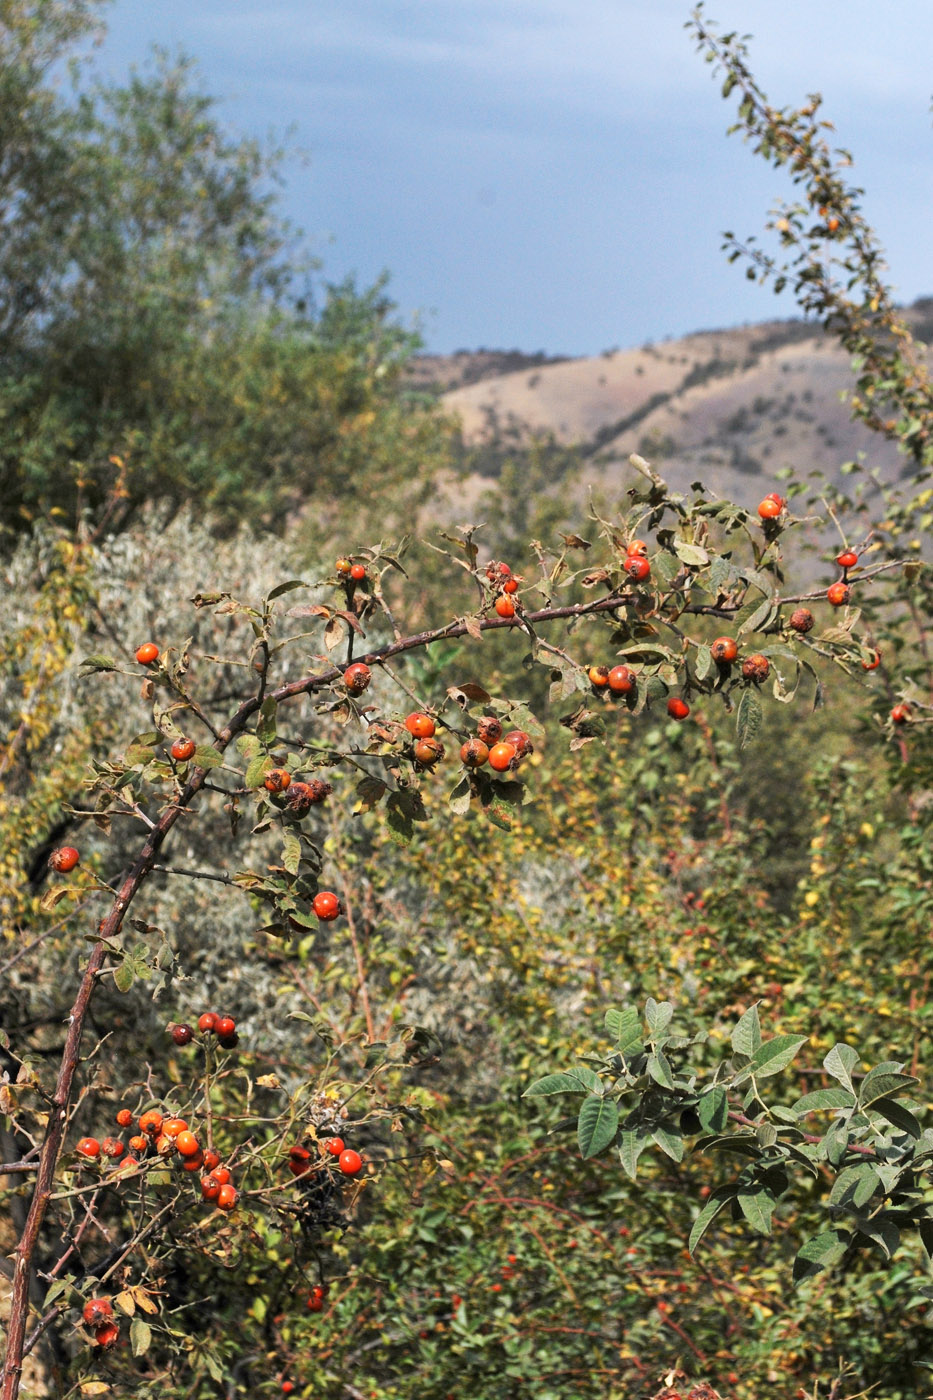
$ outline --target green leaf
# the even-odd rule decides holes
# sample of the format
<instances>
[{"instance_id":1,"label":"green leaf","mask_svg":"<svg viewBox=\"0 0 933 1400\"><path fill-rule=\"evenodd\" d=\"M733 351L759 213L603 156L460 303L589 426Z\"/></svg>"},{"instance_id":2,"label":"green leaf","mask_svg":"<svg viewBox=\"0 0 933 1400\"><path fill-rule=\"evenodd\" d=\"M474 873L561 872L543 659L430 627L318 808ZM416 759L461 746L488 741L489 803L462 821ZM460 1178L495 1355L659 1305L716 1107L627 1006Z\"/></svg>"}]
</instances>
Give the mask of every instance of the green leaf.
<instances>
[{"instance_id":1,"label":"green leaf","mask_svg":"<svg viewBox=\"0 0 933 1400\"><path fill-rule=\"evenodd\" d=\"M266 775L274 766L271 758L264 753L260 753L249 761L245 774L244 783L247 788L252 789L260 787Z\"/></svg>"},{"instance_id":2,"label":"green leaf","mask_svg":"<svg viewBox=\"0 0 933 1400\"><path fill-rule=\"evenodd\" d=\"M602 1097L591 1096L586 1098L580 1110L577 1127L577 1136L580 1153L585 1160L604 1150L612 1141L618 1128L619 1119L618 1106L614 1100Z\"/></svg>"},{"instance_id":3,"label":"green leaf","mask_svg":"<svg viewBox=\"0 0 933 1400\"><path fill-rule=\"evenodd\" d=\"M894 1100L882 1099L873 1104L874 1109L896 1128L906 1132L915 1139L919 1139L922 1134L922 1129L916 1117L902 1104Z\"/></svg>"},{"instance_id":4,"label":"green leaf","mask_svg":"<svg viewBox=\"0 0 933 1400\"><path fill-rule=\"evenodd\" d=\"M652 1039L656 1039L663 1034L673 1018L674 1010L673 1005L669 1002L658 1003L653 998L649 997L646 1002L645 1015L649 1030Z\"/></svg>"},{"instance_id":5,"label":"green leaf","mask_svg":"<svg viewBox=\"0 0 933 1400\"><path fill-rule=\"evenodd\" d=\"M861 1163L845 1168L840 1172L834 1183L828 1199L829 1206L847 1206L855 1210L862 1210L877 1192L881 1184L876 1174L869 1163Z\"/></svg>"},{"instance_id":6,"label":"green leaf","mask_svg":"<svg viewBox=\"0 0 933 1400\"><path fill-rule=\"evenodd\" d=\"M566 1092L572 1092L579 1093L583 1091L583 1085L579 1079L567 1073L551 1073L536 1081L524 1091L522 1097L551 1095Z\"/></svg>"},{"instance_id":7,"label":"green leaf","mask_svg":"<svg viewBox=\"0 0 933 1400\"><path fill-rule=\"evenodd\" d=\"M619 1132L618 1139L618 1151L620 1162L625 1172L632 1181L636 1181L638 1159L647 1144L647 1139L635 1130L624 1129ZM933 1221L930 1221L931 1233L933 1233Z\"/></svg>"},{"instance_id":8,"label":"green leaf","mask_svg":"<svg viewBox=\"0 0 933 1400\"><path fill-rule=\"evenodd\" d=\"M710 561L708 552L700 546L676 538L673 543L674 550L678 558L684 563L693 567L705 567Z\"/></svg>"},{"instance_id":9,"label":"green leaf","mask_svg":"<svg viewBox=\"0 0 933 1400\"><path fill-rule=\"evenodd\" d=\"M144 1355L151 1345L152 1337L151 1328L142 1317L137 1314L133 1318L130 1325L130 1333L133 1355L138 1357Z\"/></svg>"},{"instance_id":10,"label":"green leaf","mask_svg":"<svg viewBox=\"0 0 933 1400\"><path fill-rule=\"evenodd\" d=\"M270 602L282 595L295 589L307 586L302 580L294 579L282 583L274 587L267 596L267 601Z\"/></svg>"},{"instance_id":11,"label":"green leaf","mask_svg":"<svg viewBox=\"0 0 933 1400\"><path fill-rule=\"evenodd\" d=\"M903 1090L919 1082L915 1076L899 1072L900 1066L892 1070L887 1063L876 1067L867 1074L861 1084L858 1097L860 1107L865 1108L883 1098L898 1094Z\"/></svg>"},{"instance_id":12,"label":"green leaf","mask_svg":"<svg viewBox=\"0 0 933 1400\"><path fill-rule=\"evenodd\" d=\"M274 744L276 737L277 701L271 696L267 696L260 709L256 732L260 740L266 744Z\"/></svg>"},{"instance_id":13,"label":"green leaf","mask_svg":"<svg viewBox=\"0 0 933 1400\"><path fill-rule=\"evenodd\" d=\"M248 759L256 757L261 752L261 745L255 734L245 734L238 737L234 744L236 748L242 756Z\"/></svg>"},{"instance_id":14,"label":"green leaf","mask_svg":"<svg viewBox=\"0 0 933 1400\"><path fill-rule=\"evenodd\" d=\"M739 1190L737 1200L743 1215L754 1230L763 1235L770 1235L772 1231L772 1218L776 1203L774 1194L765 1186L743 1188Z\"/></svg>"},{"instance_id":15,"label":"green leaf","mask_svg":"<svg viewBox=\"0 0 933 1400\"><path fill-rule=\"evenodd\" d=\"M773 599L769 597L762 601L754 600L744 605L736 615L734 620L737 625L737 631L738 635L758 630L766 626L771 619L775 609Z\"/></svg>"},{"instance_id":16,"label":"green leaf","mask_svg":"<svg viewBox=\"0 0 933 1400\"><path fill-rule=\"evenodd\" d=\"M694 668L697 679L701 681L705 679L714 669L714 665L710 648L705 645L698 646Z\"/></svg>"},{"instance_id":17,"label":"green leaf","mask_svg":"<svg viewBox=\"0 0 933 1400\"><path fill-rule=\"evenodd\" d=\"M648 1074L657 1083L663 1087L670 1089L675 1088L671 1068L668 1060L661 1050L648 1055L646 1067Z\"/></svg>"},{"instance_id":18,"label":"green leaf","mask_svg":"<svg viewBox=\"0 0 933 1400\"><path fill-rule=\"evenodd\" d=\"M728 1123L728 1102L726 1090L720 1086L716 1086L708 1092L702 1095L697 1104L697 1111L703 1128L710 1132L721 1133Z\"/></svg>"},{"instance_id":19,"label":"green leaf","mask_svg":"<svg viewBox=\"0 0 933 1400\"><path fill-rule=\"evenodd\" d=\"M212 769L222 765L224 760L222 753L212 746L197 746L193 759L195 765L204 769Z\"/></svg>"},{"instance_id":20,"label":"green leaf","mask_svg":"<svg viewBox=\"0 0 933 1400\"><path fill-rule=\"evenodd\" d=\"M132 986L135 979L135 969L132 959L124 958L114 970L114 984L120 993L127 993Z\"/></svg>"},{"instance_id":21,"label":"green leaf","mask_svg":"<svg viewBox=\"0 0 933 1400\"><path fill-rule=\"evenodd\" d=\"M621 1010L611 1009L605 1013L605 1027L614 1038L618 1050L623 1053L643 1049L641 1017L635 1007L627 1006Z\"/></svg>"},{"instance_id":22,"label":"green leaf","mask_svg":"<svg viewBox=\"0 0 933 1400\"><path fill-rule=\"evenodd\" d=\"M114 671L118 669L117 663L112 659L104 655L93 654L83 658L79 666L84 669L87 674L102 672Z\"/></svg>"},{"instance_id":23,"label":"green leaf","mask_svg":"<svg viewBox=\"0 0 933 1400\"><path fill-rule=\"evenodd\" d=\"M746 689L743 693L738 705L736 715L736 727L737 741L740 749L745 749L754 739L760 730L763 718L763 711L756 694L750 689Z\"/></svg>"},{"instance_id":24,"label":"green leaf","mask_svg":"<svg viewBox=\"0 0 933 1400\"><path fill-rule=\"evenodd\" d=\"M794 1262L793 1275L795 1283L811 1277L825 1269L832 1267L840 1261L845 1253L851 1238L848 1232L841 1229L833 1229L819 1234L809 1239L798 1252Z\"/></svg>"},{"instance_id":25,"label":"green leaf","mask_svg":"<svg viewBox=\"0 0 933 1400\"><path fill-rule=\"evenodd\" d=\"M780 1072L792 1062L802 1045L806 1043L808 1037L802 1036L780 1035L762 1044L742 1071L736 1083L742 1082L749 1077L766 1077Z\"/></svg>"},{"instance_id":26,"label":"green leaf","mask_svg":"<svg viewBox=\"0 0 933 1400\"><path fill-rule=\"evenodd\" d=\"M468 776L463 776L448 796L448 804L450 808L456 815L462 816L469 810L471 798L471 785Z\"/></svg>"},{"instance_id":27,"label":"green leaf","mask_svg":"<svg viewBox=\"0 0 933 1400\"><path fill-rule=\"evenodd\" d=\"M679 1132L675 1132L664 1126L659 1126L654 1129L652 1136L654 1141L669 1158L678 1163L683 1160L685 1150L683 1137Z\"/></svg>"},{"instance_id":28,"label":"green leaf","mask_svg":"<svg viewBox=\"0 0 933 1400\"><path fill-rule=\"evenodd\" d=\"M844 1043L837 1043L828 1053L823 1061L823 1066L829 1074L840 1082L848 1089L855 1092L851 1076L852 1072L859 1063L859 1055L853 1048Z\"/></svg>"},{"instance_id":29,"label":"green leaf","mask_svg":"<svg viewBox=\"0 0 933 1400\"><path fill-rule=\"evenodd\" d=\"M715 1188L700 1212L691 1230L688 1242L688 1249L691 1255L695 1254L697 1247L710 1224L728 1203L735 1199L738 1189L732 1184Z\"/></svg>"},{"instance_id":30,"label":"green leaf","mask_svg":"<svg viewBox=\"0 0 933 1400\"><path fill-rule=\"evenodd\" d=\"M602 1095L604 1086L603 1082L597 1074L587 1066L581 1065L568 1069L567 1074L572 1078L576 1078L582 1087L592 1093Z\"/></svg>"},{"instance_id":31,"label":"green leaf","mask_svg":"<svg viewBox=\"0 0 933 1400\"><path fill-rule=\"evenodd\" d=\"M799 1117L812 1112L825 1111L853 1106L855 1102L855 1095L847 1089L830 1088L813 1091L799 1098L791 1107L791 1111Z\"/></svg>"},{"instance_id":32,"label":"green leaf","mask_svg":"<svg viewBox=\"0 0 933 1400\"><path fill-rule=\"evenodd\" d=\"M293 830L287 829L284 834L282 852L282 864L287 871L293 875L297 875L301 856L301 843L299 838Z\"/></svg>"},{"instance_id":33,"label":"green leaf","mask_svg":"<svg viewBox=\"0 0 933 1400\"><path fill-rule=\"evenodd\" d=\"M870 1239L887 1259L891 1258L898 1247L900 1240L900 1230L889 1217L881 1214L867 1219L858 1219L855 1223L858 1231Z\"/></svg>"},{"instance_id":34,"label":"green leaf","mask_svg":"<svg viewBox=\"0 0 933 1400\"><path fill-rule=\"evenodd\" d=\"M762 1041L757 1004L753 1004L743 1015L733 1031L731 1038L732 1049L737 1053L752 1056L761 1046Z\"/></svg>"}]
</instances>

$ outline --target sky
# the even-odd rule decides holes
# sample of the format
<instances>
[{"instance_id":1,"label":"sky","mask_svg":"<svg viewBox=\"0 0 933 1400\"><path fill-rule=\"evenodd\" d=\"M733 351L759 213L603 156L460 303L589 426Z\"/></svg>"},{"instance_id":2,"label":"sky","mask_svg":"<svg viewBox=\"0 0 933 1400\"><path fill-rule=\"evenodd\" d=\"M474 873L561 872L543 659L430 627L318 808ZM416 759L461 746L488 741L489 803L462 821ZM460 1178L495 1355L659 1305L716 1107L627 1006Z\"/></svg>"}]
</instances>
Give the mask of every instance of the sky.
<instances>
[{"instance_id":1,"label":"sky","mask_svg":"<svg viewBox=\"0 0 933 1400\"><path fill-rule=\"evenodd\" d=\"M404 324L417 323L430 351L485 347L579 355L795 313L793 301L751 284L720 252L722 232L759 233L775 201L790 194L789 182L725 131L735 115L683 27L692 7L681 0L158 0L113 0L97 65L118 81L157 44L195 57L204 90L220 98L219 115L230 128L252 136L284 138L305 154L288 162L282 205L333 282L351 273L367 286L385 269ZM871 0L707 0L706 18L749 35L752 70L775 106L798 104L819 90L837 142L855 155L854 181L865 189L864 209L888 254L889 279L904 302L933 292L933 132L931 126L933 7L929 0L896 0L883 11Z\"/></svg>"}]
</instances>

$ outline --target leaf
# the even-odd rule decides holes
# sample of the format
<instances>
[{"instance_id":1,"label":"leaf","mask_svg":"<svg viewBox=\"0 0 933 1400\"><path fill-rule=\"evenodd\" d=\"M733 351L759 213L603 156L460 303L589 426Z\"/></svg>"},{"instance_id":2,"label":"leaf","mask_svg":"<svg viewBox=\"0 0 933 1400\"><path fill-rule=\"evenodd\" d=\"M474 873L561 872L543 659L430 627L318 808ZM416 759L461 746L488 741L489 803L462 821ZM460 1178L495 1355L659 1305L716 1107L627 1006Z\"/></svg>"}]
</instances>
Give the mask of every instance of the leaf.
<instances>
[{"instance_id":1,"label":"leaf","mask_svg":"<svg viewBox=\"0 0 933 1400\"><path fill-rule=\"evenodd\" d=\"M579 1093L584 1089L581 1081L567 1073L551 1073L536 1081L524 1091L522 1097L543 1096L566 1092L574 1092Z\"/></svg>"},{"instance_id":2,"label":"leaf","mask_svg":"<svg viewBox=\"0 0 933 1400\"><path fill-rule=\"evenodd\" d=\"M463 776L448 796L448 805L456 815L463 815L469 810L471 798L471 785L468 776Z\"/></svg>"},{"instance_id":3,"label":"leaf","mask_svg":"<svg viewBox=\"0 0 933 1400\"><path fill-rule=\"evenodd\" d=\"M757 1004L753 1004L743 1015L733 1031L731 1038L732 1049L737 1053L752 1056L758 1050L762 1042L759 1017Z\"/></svg>"},{"instance_id":4,"label":"leaf","mask_svg":"<svg viewBox=\"0 0 933 1400\"><path fill-rule=\"evenodd\" d=\"M297 875L301 857L301 843L299 838L293 830L286 830L283 837L282 856L282 865L291 875Z\"/></svg>"},{"instance_id":5,"label":"leaf","mask_svg":"<svg viewBox=\"0 0 933 1400\"><path fill-rule=\"evenodd\" d=\"M223 764L223 755L215 748L211 746L197 746L195 752L193 760L194 764L203 769L213 769Z\"/></svg>"},{"instance_id":6,"label":"leaf","mask_svg":"<svg viewBox=\"0 0 933 1400\"><path fill-rule=\"evenodd\" d=\"M85 658L80 663L80 667L85 669L86 674L115 671L119 668L113 659L103 655L93 654Z\"/></svg>"},{"instance_id":7,"label":"leaf","mask_svg":"<svg viewBox=\"0 0 933 1400\"><path fill-rule=\"evenodd\" d=\"M663 1087L670 1089L675 1088L670 1063L660 1050L648 1056L646 1066L649 1076Z\"/></svg>"},{"instance_id":8,"label":"leaf","mask_svg":"<svg viewBox=\"0 0 933 1400\"><path fill-rule=\"evenodd\" d=\"M359 798L358 810L370 810L378 804L389 789L387 784L381 780L370 776L364 778L357 784L356 789Z\"/></svg>"},{"instance_id":9,"label":"leaf","mask_svg":"<svg viewBox=\"0 0 933 1400\"><path fill-rule=\"evenodd\" d=\"M341 644L344 634L343 627L341 621L338 617L334 616L329 619L325 626L323 634L324 645L329 651L333 650Z\"/></svg>"},{"instance_id":10,"label":"leaf","mask_svg":"<svg viewBox=\"0 0 933 1400\"><path fill-rule=\"evenodd\" d=\"M762 1044L742 1071L736 1082L742 1082L750 1076L765 1077L778 1073L784 1069L792 1062L802 1045L806 1043L808 1037L802 1036L780 1035Z\"/></svg>"},{"instance_id":11,"label":"leaf","mask_svg":"<svg viewBox=\"0 0 933 1400\"><path fill-rule=\"evenodd\" d=\"M470 615L460 619L469 636L478 641L482 640L483 634L479 617Z\"/></svg>"},{"instance_id":12,"label":"leaf","mask_svg":"<svg viewBox=\"0 0 933 1400\"><path fill-rule=\"evenodd\" d=\"M861 1084L858 1097L860 1107L865 1108L883 1098L893 1095L919 1082L915 1076L898 1072L899 1066L893 1072L887 1063L876 1067L867 1074Z\"/></svg>"},{"instance_id":13,"label":"leaf","mask_svg":"<svg viewBox=\"0 0 933 1400\"><path fill-rule=\"evenodd\" d=\"M768 1235L772 1234L772 1218L776 1203L774 1195L767 1187L760 1186L756 1188L743 1188L739 1190L737 1200L743 1215L750 1225L760 1234Z\"/></svg>"},{"instance_id":14,"label":"leaf","mask_svg":"<svg viewBox=\"0 0 933 1400\"><path fill-rule=\"evenodd\" d=\"M678 1163L682 1161L684 1156L684 1141L681 1134L661 1125L654 1129L652 1136L654 1141L669 1158Z\"/></svg>"},{"instance_id":15,"label":"leaf","mask_svg":"<svg viewBox=\"0 0 933 1400\"><path fill-rule=\"evenodd\" d=\"M775 610L775 606L772 598L769 597L760 602L753 601L744 605L736 615L734 620L737 625L737 634L741 635L745 633L760 630L768 624Z\"/></svg>"},{"instance_id":16,"label":"leaf","mask_svg":"<svg viewBox=\"0 0 933 1400\"><path fill-rule=\"evenodd\" d=\"M475 701L487 704L491 703L491 697L487 691L476 682L466 682L458 686L451 686L447 688L447 694L459 704L463 703L459 697L463 696L467 701Z\"/></svg>"},{"instance_id":17,"label":"leaf","mask_svg":"<svg viewBox=\"0 0 933 1400\"><path fill-rule=\"evenodd\" d=\"M132 960L124 958L116 968L114 972L114 984L120 993L127 993L132 986L135 979L135 969Z\"/></svg>"},{"instance_id":18,"label":"leaf","mask_svg":"<svg viewBox=\"0 0 933 1400\"><path fill-rule=\"evenodd\" d=\"M577 1127L577 1138L580 1151L584 1159L590 1158L603 1150L612 1142L618 1128L619 1119L618 1106L614 1100L605 1097L589 1096L584 1101L579 1113Z\"/></svg>"},{"instance_id":19,"label":"leaf","mask_svg":"<svg viewBox=\"0 0 933 1400\"><path fill-rule=\"evenodd\" d=\"M238 737L235 742L235 746L242 756L249 760L257 756L261 750L261 746L257 737L253 734L245 734Z\"/></svg>"},{"instance_id":20,"label":"leaf","mask_svg":"<svg viewBox=\"0 0 933 1400\"><path fill-rule=\"evenodd\" d=\"M666 1001L661 1003L656 1002L653 998L649 997L646 1003L645 1016L652 1039L656 1039L661 1035L673 1019L674 1009L672 1004Z\"/></svg>"},{"instance_id":21,"label":"leaf","mask_svg":"<svg viewBox=\"0 0 933 1400\"><path fill-rule=\"evenodd\" d=\"M80 1383L80 1393L84 1396L100 1396L108 1393L110 1389L109 1384L99 1381L86 1381Z\"/></svg>"},{"instance_id":22,"label":"leaf","mask_svg":"<svg viewBox=\"0 0 933 1400\"><path fill-rule=\"evenodd\" d=\"M882 1183L869 1163L860 1163L856 1165L844 1168L839 1174L833 1184L828 1200L829 1206L847 1206L856 1210L862 1210L876 1193Z\"/></svg>"},{"instance_id":23,"label":"leaf","mask_svg":"<svg viewBox=\"0 0 933 1400\"><path fill-rule=\"evenodd\" d=\"M802 1096L791 1107L791 1111L799 1117L812 1112L825 1111L854 1106L855 1102L855 1096L851 1091L844 1089L837 1089L831 1087L814 1091Z\"/></svg>"},{"instance_id":24,"label":"leaf","mask_svg":"<svg viewBox=\"0 0 933 1400\"><path fill-rule=\"evenodd\" d=\"M859 1063L858 1053L851 1047L844 1043L837 1043L828 1053L823 1061L823 1066L827 1072L854 1093L854 1087L851 1077L852 1072Z\"/></svg>"},{"instance_id":25,"label":"leaf","mask_svg":"<svg viewBox=\"0 0 933 1400\"><path fill-rule=\"evenodd\" d=\"M578 1079L582 1087L594 1094L602 1095L604 1091L603 1083L598 1074L587 1066L579 1065L574 1067L567 1071L570 1077Z\"/></svg>"},{"instance_id":26,"label":"leaf","mask_svg":"<svg viewBox=\"0 0 933 1400\"><path fill-rule=\"evenodd\" d=\"M136 1309L136 1302L132 1292L128 1290L123 1290L113 1298L113 1302L126 1316L134 1316Z\"/></svg>"},{"instance_id":27,"label":"leaf","mask_svg":"<svg viewBox=\"0 0 933 1400\"><path fill-rule=\"evenodd\" d=\"M647 1144L647 1140L636 1130L623 1129L618 1134L618 1152L621 1165L626 1173L632 1181L636 1180L638 1159ZM931 1231L933 1231L933 1221L931 1221Z\"/></svg>"},{"instance_id":28,"label":"leaf","mask_svg":"<svg viewBox=\"0 0 933 1400\"><path fill-rule=\"evenodd\" d=\"M705 645L698 646L695 663L695 673L698 680L702 681L713 671L714 665L710 648Z\"/></svg>"},{"instance_id":29,"label":"leaf","mask_svg":"<svg viewBox=\"0 0 933 1400\"><path fill-rule=\"evenodd\" d=\"M923 1133L917 1118L904 1105L893 1100L882 1099L874 1104L875 1111L881 1114L889 1123L907 1133L915 1139L919 1139Z\"/></svg>"},{"instance_id":30,"label":"leaf","mask_svg":"<svg viewBox=\"0 0 933 1400\"><path fill-rule=\"evenodd\" d=\"M810 1238L799 1250L794 1262L793 1275L795 1283L811 1277L823 1270L832 1267L842 1259L850 1242L850 1235L842 1229L832 1229Z\"/></svg>"},{"instance_id":31,"label":"leaf","mask_svg":"<svg viewBox=\"0 0 933 1400\"><path fill-rule=\"evenodd\" d=\"M614 1038L617 1049L623 1053L633 1050L643 1049L641 1016L634 1007L629 1006L621 1010L611 1009L605 1013L605 1027Z\"/></svg>"},{"instance_id":32,"label":"leaf","mask_svg":"<svg viewBox=\"0 0 933 1400\"><path fill-rule=\"evenodd\" d=\"M708 552L701 546L681 540L675 538L673 545L675 553L682 562L693 567L705 567L710 561Z\"/></svg>"},{"instance_id":33,"label":"leaf","mask_svg":"<svg viewBox=\"0 0 933 1400\"><path fill-rule=\"evenodd\" d=\"M152 1337L151 1327L141 1316L135 1315L131 1321L130 1333L133 1355L138 1357L144 1355L151 1345Z\"/></svg>"},{"instance_id":34,"label":"leaf","mask_svg":"<svg viewBox=\"0 0 933 1400\"><path fill-rule=\"evenodd\" d=\"M736 715L736 731L739 748L744 750L754 739L760 730L763 718L763 711L757 696L751 689L746 689L743 693L738 705Z\"/></svg>"},{"instance_id":35,"label":"leaf","mask_svg":"<svg viewBox=\"0 0 933 1400\"><path fill-rule=\"evenodd\" d=\"M295 589L307 586L302 580L294 579L283 582L277 585L271 590L267 596L267 601L271 602L278 597Z\"/></svg>"},{"instance_id":36,"label":"leaf","mask_svg":"<svg viewBox=\"0 0 933 1400\"><path fill-rule=\"evenodd\" d=\"M273 696L267 696L260 708L256 729L256 733L261 741L267 745L276 743L276 729L277 703Z\"/></svg>"},{"instance_id":37,"label":"leaf","mask_svg":"<svg viewBox=\"0 0 933 1400\"><path fill-rule=\"evenodd\" d=\"M886 1258L890 1259L898 1247L900 1240L900 1231L891 1219L882 1214L874 1216L870 1219L858 1219L855 1223L858 1231L872 1240Z\"/></svg>"},{"instance_id":38,"label":"leaf","mask_svg":"<svg viewBox=\"0 0 933 1400\"><path fill-rule=\"evenodd\" d=\"M725 1089L721 1086L716 1086L702 1096L697 1103L697 1111L702 1127L708 1131L719 1133L726 1127L728 1120L728 1101Z\"/></svg>"},{"instance_id":39,"label":"leaf","mask_svg":"<svg viewBox=\"0 0 933 1400\"><path fill-rule=\"evenodd\" d=\"M249 761L245 774L244 783L247 788L253 789L261 786L266 775L274 766L271 758L264 753L260 753Z\"/></svg>"},{"instance_id":40,"label":"leaf","mask_svg":"<svg viewBox=\"0 0 933 1400\"><path fill-rule=\"evenodd\" d=\"M697 1247L710 1224L727 1204L734 1199L737 1193L737 1188L730 1184L713 1190L704 1206L701 1210L691 1230L688 1242L688 1250L692 1256L695 1252Z\"/></svg>"}]
</instances>

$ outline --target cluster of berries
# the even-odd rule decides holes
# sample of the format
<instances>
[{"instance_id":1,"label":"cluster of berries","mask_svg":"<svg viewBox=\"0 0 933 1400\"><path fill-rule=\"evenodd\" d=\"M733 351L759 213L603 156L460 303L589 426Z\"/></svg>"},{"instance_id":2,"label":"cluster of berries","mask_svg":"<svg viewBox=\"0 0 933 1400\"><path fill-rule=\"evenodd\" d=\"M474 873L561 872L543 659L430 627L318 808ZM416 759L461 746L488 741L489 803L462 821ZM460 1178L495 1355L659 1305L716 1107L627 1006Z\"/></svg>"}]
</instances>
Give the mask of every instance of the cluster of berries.
<instances>
[{"instance_id":1,"label":"cluster of berries","mask_svg":"<svg viewBox=\"0 0 933 1400\"><path fill-rule=\"evenodd\" d=\"M132 1154L124 1156L127 1148L121 1139L85 1137L77 1142L76 1151L88 1164L103 1157L115 1160L120 1175L128 1175L149 1163L179 1160L182 1170L189 1172L203 1171L207 1173L201 1180L201 1196L224 1211L233 1210L239 1197L232 1183L230 1170L221 1164L221 1155L212 1147L203 1148L185 1119L154 1109L146 1110L134 1125L134 1115L128 1108L121 1108L115 1118L120 1127L130 1130L129 1145Z\"/></svg>"},{"instance_id":2,"label":"cluster of berries","mask_svg":"<svg viewBox=\"0 0 933 1400\"><path fill-rule=\"evenodd\" d=\"M494 610L499 617L506 620L514 618L520 604L517 599L520 580L513 575L511 568L506 562L490 561L485 567L485 575L495 593Z\"/></svg>"},{"instance_id":3,"label":"cluster of berries","mask_svg":"<svg viewBox=\"0 0 933 1400\"><path fill-rule=\"evenodd\" d=\"M218 1044L225 1049L235 1048L239 1042L234 1017L210 1011L201 1014L197 1023L197 1029L203 1036L216 1035ZM185 1023L177 1023L170 1026L170 1033L175 1044L180 1047L188 1045L194 1040L195 1032L191 1026Z\"/></svg>"},{"instance_id":4,"label":"cluster of berries","mask_svg":"<svg viewBox=\"0 0 933 1400\"><path fill-rule=\"evenodd\" d=\"M534 751L530 737L525 731L514 729L503 734L503 726L497 717L485 715L478 720L476 736L469 739L460 747L460 761L468 768L474 770L487 764L496 772L516 771L523 759Z\"/></svg>"},{"instance_id":5,"label":"cluster of berries","mask_svg":"<svg viewBox=\"0 0 933 1400\"><path fill-rule=\"evenodd\" d=\"M111 1350L116 1344L119 1337L119 1325L114 1316L110 1297L101 1297L88 1300L84 1305L82 1314L84 1323L93 1331L96 1345L105 1350Z\"/></svg>"},{"instance_id":6,"label":"cluster of berries","mask_svg":"<svg viewBox=\"0 0 933 1400\"><path fill-rule=\"evenodd\" d=\"M336 1165L344 1176L355 1177L363 1168L363 1158L356 1150L346 1147L343 1137L335 1136L325 1140L323 1145L325 1153L324 1164L328 1156L336 1160ZM294 1176L300 1177L315 1173L321 1169L322 1161L314 1162L311 1150L300 1144L296 1144L289 1148L289 1169Z\"/></svg>"}]
</instances>

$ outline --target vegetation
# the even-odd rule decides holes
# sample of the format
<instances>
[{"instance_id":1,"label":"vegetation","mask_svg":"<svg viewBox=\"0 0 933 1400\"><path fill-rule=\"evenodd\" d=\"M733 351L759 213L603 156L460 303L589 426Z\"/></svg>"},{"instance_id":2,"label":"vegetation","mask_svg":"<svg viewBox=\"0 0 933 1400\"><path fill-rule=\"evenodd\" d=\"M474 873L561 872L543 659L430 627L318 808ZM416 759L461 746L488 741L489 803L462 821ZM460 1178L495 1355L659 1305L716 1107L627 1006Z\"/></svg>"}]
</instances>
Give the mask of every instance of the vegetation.
<instances>
[{"instance_id":1,"label":"vegetation","mask_svg":"<svg viewBox=\"0 0 933 1400\"><path fill-rule=\"evenodd\" d=\"M894 486L849 463L847 493L793 481L743 503L672 491L650 463L634 457L625 495L583 518L569 499L528 489L549 472L546 446L489 487L488 526L401 535L393 523L435 490L449 427L402 386L411 343L382 289L332 288L318 311L298 291L259 153L223 137L184 73L164 68L126 90L59 103L43 76L92 21L91 6L5 6L4 69L29 120L29 169L7 148L0 169L31 213L35 237L2 263L6 618L0 642L0 908L3 923L0 1142L10 1256L9 1341L0 1395L274 1395L543 1397L754 1396L782 1382L787 1394L908 1400L928 1382L933 1124L929 1124L933 677L928 649L928 391L920 355L880 279L878 253L812 113L772 109L754 85L744 48L695 19L696 38L740 97L742 130L796 179L802 202L774 220L791 273L751 256L862 356L854 410L903 444L909 469ZM839 530L838 544L807 557L812 522ZM74 161L86 162L100 205L73 189ZM163 180L177 217L159 224Z\"/></svg>"}]
</instances>

